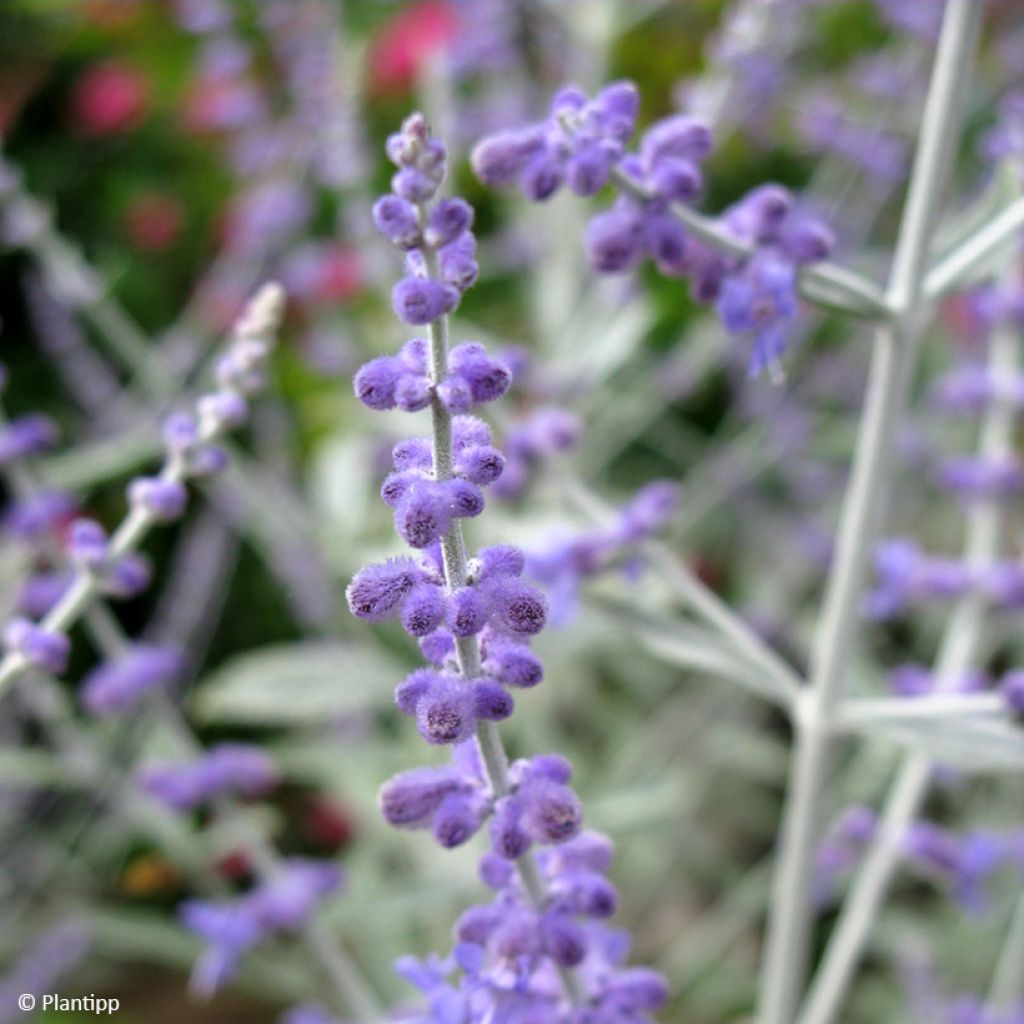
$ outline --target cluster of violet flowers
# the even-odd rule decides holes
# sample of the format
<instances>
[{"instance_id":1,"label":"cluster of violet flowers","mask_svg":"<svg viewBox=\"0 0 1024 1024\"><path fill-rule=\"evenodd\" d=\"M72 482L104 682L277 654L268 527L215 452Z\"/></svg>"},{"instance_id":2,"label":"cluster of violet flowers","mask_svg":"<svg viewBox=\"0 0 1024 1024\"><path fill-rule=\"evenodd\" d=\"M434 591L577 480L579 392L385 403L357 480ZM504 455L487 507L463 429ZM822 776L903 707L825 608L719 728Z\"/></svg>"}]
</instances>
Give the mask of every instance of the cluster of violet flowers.
<instances>
[{"instance_id":1,"label":"cluster of violet flowers","mask_svg":"<svg viewBox=\"0 0 1024 1024\"><path fill-rule=\"evenodd\" d=\"M517 184L524 195L535 202L549 199L564 183L578 196L593 196L611 182L620 192L610 209L591 218L583 240L591 266L599 273L623 273L649 257L663 275L689 278L694 300L714 305L725 328L732 335L753 337L749 368L751 375L776 368L788 342L787 328L797 313L797 276L800 268L828 257L835 240L821 221L795 209L794 198L784 187L772 184L758 186L723 212L717 223L741 255L730 255L689 232L675 209L696 200L702 185L701 163L713 146L710 128L698 118L678 113L653 123L642 135L637 153L625 149L635 131L639 100L635 84L623 81L604 87L591 101L576 87L565 88L555 96L546 120L526 127L503 131L483 139L473 150L472 163L479 180L494 186Z\"/></svg>"},{"instance_id":2,"label":"cluster of violet flowers","mask_svg":"<svg viewBox=\"0 0 1024 1024\"><path fill-rule=\"evenodd\" d=\"M460 521L484 510L483 487L499 479L505 464L486 424L469 413L476 404L500 398L510 383L511 371L477 343L448 346L446 316L475 277L472 209L461 200L437 198L446 169L444 144L432 137L423 115L413 114L388 141L387 154L397 166L392 192L374 207L378 227L406 256L407 276L394 288L394 310L407 325L428 327L428 340L413 339L395 356L377 357L356 374L355 393L369 408L431 409L432 436L398 443L394 452L394 472L383 482L382 497L394 510L398 534L419 553L368 566L357 574L346 592L353 615L373 623L399 617L406 631L417 638L430 666L413 672L395 691L399 709L413 717L428 744L452 746L451 763L408 770L382 787L379 805L387 821L400 828L429 829L443 847L459 846L487 825L490 848L480 862L480 877L494 893L491 902L469 908L458 921L451 956L400 960L398 971L427 996L429 1019L449 1022L503 1018L642 1020L666 1000L666 982L652 970L622 967L629 940L605 923L616 907L616 892L607 878L612 846L606 838L582 829L582 805L570 786L572 766L556 753L508 763L495 723L514 712L513 691L540 683L544 669L527 644L544 626L548 615L542 594L523 581L524 553L509 545L485 547L467 560Z\"/></svg>"}]
</instances>

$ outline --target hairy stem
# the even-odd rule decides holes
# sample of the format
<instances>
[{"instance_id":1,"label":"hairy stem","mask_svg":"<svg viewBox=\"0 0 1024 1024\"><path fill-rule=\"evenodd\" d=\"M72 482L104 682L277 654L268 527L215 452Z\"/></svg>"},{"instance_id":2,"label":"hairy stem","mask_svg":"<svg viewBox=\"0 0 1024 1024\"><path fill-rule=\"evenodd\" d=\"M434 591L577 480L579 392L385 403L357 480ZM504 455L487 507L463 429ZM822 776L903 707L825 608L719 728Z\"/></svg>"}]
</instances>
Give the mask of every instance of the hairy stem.
<instances>
[{"instance_id":1,"label":"hairy stem","mask_svg":"<svg viewBox=\"0 0 1024 1024\"><path fill-rule=\"evenodd\" d=\"M845 687L846 671L856 638L862 581L870 551L877 534L878 510L886 487L893 436L901 416L921 325L919 313L925 262L959 124L959 98L975 43L982 4L974 0L948 0L894 257L886 303L893 317L876 330L869 378L850 479L842 505L834 564L828 579L812 660L809 686L794 715L795 736L762 971L759 1014L760 1024L790 1024L798 1007L808 965L812 909L810 889L813 855L830 756L832 715Z\"/></svg>"},{"instance_id":2,"label":"hairy stem","mask_svg":"<svg viewBox=\"0 0 1024 1024\"><path fill-rule=\"evenodd\" d=\"M480 720L477 724L476 736L488 781L496 799L510 792L508 758L498 728L494 722ZM452 478L452 417L435 392L431 404L434 479L440 481ZM441 538L445 583L448 588L457 589L467 584L467 559L461 521L453 517L451 526ZM428 325L430 373L435 388L447 376L448 334L448 317L443 316ZM515 862L524 890L535 907L543 907L547 901L545 886L532 853L528 852ZM469 680L480 675L480 644L476 636L455 638L460 674ZM570 969L560 968L559 972L573 1004L582 1005L585 1001L585 994L577 975ZM436 279L440 276L436 252L425 244L423 251L428 274ZM427 211L420 209L421 220L425 221Z\"/></svg>"}]
</instances>

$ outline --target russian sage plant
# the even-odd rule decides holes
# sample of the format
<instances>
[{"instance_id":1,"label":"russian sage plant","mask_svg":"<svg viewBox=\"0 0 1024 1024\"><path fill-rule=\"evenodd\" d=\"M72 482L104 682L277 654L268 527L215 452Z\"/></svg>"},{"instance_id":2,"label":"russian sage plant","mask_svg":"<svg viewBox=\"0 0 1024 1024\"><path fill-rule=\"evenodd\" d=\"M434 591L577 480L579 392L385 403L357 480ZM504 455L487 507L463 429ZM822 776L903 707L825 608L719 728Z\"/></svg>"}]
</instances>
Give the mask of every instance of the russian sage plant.
<instances>
[{"instance_id":1,"label":"russian sage plant","mask_svg":"<svg viewBox=\"0 0 1024 1024\"><path fill-rule=\"evenodd\" d=\"M399 961L398 971L427 996L431 1019L573 1019L578 1015L642 1020L666 1001L666 982L654 971L623 966L629 940L605 924L616 908L616 891L606 876L613 850L606 837L582 829L582 806L570 785L572 765L557 753L509 762L496 724L514 713L514 692L539 685L544 670L528 643L546 624L546 607L541 594L523 581L524 553L510 545L487 546L469 557L461 523L484 512L484 488L500 479L505 463L487 425L470 411L503 395L512 380L509 368L474 341L450 346L448 316L477 277L471 208L463 199L438 197L446 172L445 148L416 113L388 140L387 153L397 168L390 193L373 208L377 226L405 256L406 274L393 288L393 308L404 324L427 327L427 338L413 338L395 355L380 356L361 368L355 379L355 393L370 409L430 410L431 435L398 442L381 496L394 512L396 531L418 553L361 569L346 592L352 614L372 623L398 617L432 666L414 671L396 690L396 702L429 744L452 746L451 764L409 770L386 782L379 795L383 816L397 828L430 829L442 847L461 846L487 825L490 850L480 859L480 877L495 894L490 902L469 908L455 926L456 946L449 957Z\"/></svg>"}]
</instances>

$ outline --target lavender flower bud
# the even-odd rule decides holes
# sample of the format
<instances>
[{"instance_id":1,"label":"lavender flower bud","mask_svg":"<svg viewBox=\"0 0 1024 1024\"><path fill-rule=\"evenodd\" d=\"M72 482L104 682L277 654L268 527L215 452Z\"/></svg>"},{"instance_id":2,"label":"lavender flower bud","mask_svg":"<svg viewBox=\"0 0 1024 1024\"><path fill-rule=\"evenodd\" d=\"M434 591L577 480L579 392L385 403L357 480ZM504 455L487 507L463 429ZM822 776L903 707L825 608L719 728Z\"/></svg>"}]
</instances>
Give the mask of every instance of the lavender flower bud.
<instances>
[{"instance_id":1,"label":"lavender flower bud","mask_svg":"<svg viewBox=\"0 0 1024 1024\"><path fill-rule=\"evenodd\" d=\"M490 446L492 442L492 434L489 426L483 421L476 417L470 416L458 416L453 419L452 429L453 433L453 450L458 454L468 447L479 446Z\"/></svg>"},{"instance_id":2,"label":"lavender flower bud","mask_svg":"<svg viewBox=\"0 0 1024 1024\"><path fill-rule=\"evenodd\" d=\"M395 358L390 356L379 356L363 365L355 375L354 388L356 396L363 404L372 409L382 411L394 408L396 401L396 389L402 374L401 366Z\"/></svg>"},{"instance_id":3,"label":"lavender flower bud","mask_svg":"<svg viewBox=\"0 0 1024 1024\"><path fill-rule=\"evenodd\" d=\"M437 193L438 182L420 169L412 167L406 167L399 170L391 179L391 187L396 195L411 203L426 203Z\"/></svg>"},{"instance_id":4,"label":"lavender flower bud","mask_svg":"<svg viewBox=\"0 0 1024 1024\"><path fill-rule=\"evenodd\" d=\"M608 918L614 915L618 902L617 891L610 881L600 874L584 870L578 870L561 877L553 887L554 893L566 896L575 912L586 916L598 918Z\"/></svg>"},{"instance_id":5,"label":"lavender flower bud","mask_svg":"<svg viewBox=\"0 0 1024 1024\"><path fill-rule=\"evenodd\" d=\"M133 507L144 511L152 518L161 522L171 522L181 517L185 510L188 496L185 486L180 481L158 477L139 477L130 482L128 489L128 500Z\"/></svg>"},{"instance_id":6,"label":"lavender flower bud","mask_svg":"<svg viewBox=\"0 0 1024 1024\"><path fill-rule=\"evenodd\" d=\"M56 424L47 416L33 413L11 420L0 433L0 465L7 465L17 460L34 456L48 449L56 442L58 435Z\"/></svg>"},{"instance_id":7,"label":"lavender flower bud","mask_svg":"<svg viewBox=\"0 0 1024 1024\"><path fill-rule=\"evenodd\" d=\"M710 129L700 120L684 115L674 115L656 122L644 133L640 146L642 159L646 168L652 168L656 162L668 157L700 162L710 152L712 139Z\"/></svg>"},{"instance_id":8,"label":"lavender flower bud","mask_svg":"<svg viewBox=\"0 0 1024 1024\"><path fill-rule=\"evenodd\" d=\"M460 450L455 458L455 469L458 474L476 485L486 486L499 478L504 468L505 458L499 450L489 445L470 445Z\"/></svg>"},{"instance_id":9,"label":"lavender flower bud","mask_svg":"<svg viewBox=\"0 0 1024 1024\"><path fill-rule=\"evenodd\" d=\"M378 803L384 817L391 825L401 828L418 828L427 826L441 802L448 794L459 791L463 786L458 773L449 767L429 767L416 769L398 774L384 784L379 793Z\"/></svg>"},{"instance_id":10,"label":"lavender flower bud","mask_svg":"<svg viewBox=\"0 0 1024 1024\"><path fill-rule=\"evenodd\" d=\"M570 189L578 196L585 197L594 195L602 189L609 179L612 163L611 155L599 144L582 144L575 149L566 166L566 181Z\"/></svg>"},{"instance_id":11,"label":"lavender flower bud","mask_svg":"<svg viewBox=\"0 0 1024 1024\"><path fill-rule=\"evenodd\" d=\"M524 645L508 642L489 640L487 646L487 654L484 665L485 670L505 685L523 688L527 688L538 685L543 680L543 665L539 658Z\"/></svg>"},{"instance_id":12,"label":"lavender flower bud","mask_svg":"<svg viewBox=\"0 0 1024 1024\"><path fill-rule=\"evenodd\" d=\"M66 670L70 649L70 642L65 635L48 630L25 619L16 618L7 623L3 633L4 646L10 651L18 654L31 664L39 668L54 674L59 674Z\"/></svg>"},{"instance_id":13,"label":"lavender flower bud","mask_svg":"<svg viewBox=\"0 0 1024 1024\"><path fill-rule=\"evenodd\" d=\"M514 699L498 682L487 679L481 679L474 682L474 705L477 718L488 721L501 721L510 717L514 710Z\"/></svg>"},{"instance_id":14,"label":"lavender flower bud","mask_svg":"<svg viewBox=\"0 0 1024 1024\"><path fill-rule=\"evenodd\" d=\"M75 563L88 571L97 571L105 566L109 553L107 535L101 525L93 520L83 518L74 521L69 528L67 548L69 556Z\"/></svg>"},{"instance_id":15,"label":"lavender flower bud","mask_svg":"<svg viewBox=\"0 0 1024 1024\"><path fill-rule=\"evenodd\" d=\"M432 831L439 844L446 849L454 848L467 842L479 829L483 820L483 808L479 799L475 799L470 794L452 793L444 797L434 815Z\"/></svg>"},{"instance_id":16,"label":"lavender flower bud","mask_svg":"<svg viewBox=\"0 0 1024 1024\"><path fill-rule=\"evenodd\" d=\"M508 860L516 860L527 852L531 845L531 838L520 823L521 811L517 798L509 796L501 799L496 803L490 827L490 837L494 853Z\"/></svg>"},{"instance_id":17,"label":"lavender flower bud","mask_svg":"<svg viewBox=\"0 0 1024 1024\"><path fill-rule=\"evenodd\" d=\"M19 592L17 605L20 612L29 619L38 619L44 617L57 603L67 590L74 578L72 572L40 572L32 575L26 579Z\"/></svg>"},{"instance_id":18,"label":"lavender flower bud","mask_svg":"<svg viewBox=\"0 0 1024 1024\"><path fill-rule=\"evenodd\" d=\"M543 145L543 139L540 130L532 129L507 131L486 138L476 145L471 154L471 163L475 174L483 183L492 186L500 186L514 183L523 172L528 162Z\"/></svg>"},{"instance_id":19,"label":"lavender flower bud","mask_svg":"<svg viewBox=\"0 0 1024 1024\"><path fill-rule=\"evenodd\" d=\"M441 403L450 413L455 414L467 412L473 406L473 395L469 382L459 376L449 376L437 386L437 394Z\"/></svg>"},{"instance_id":20,"label":"lavender flower bud","mask_svg":"<svg viewBox=\"0 0 1024 1024\"><path fill-rule=\"evenodd\" d=\"M425 377L412 374L403 374L399 379L394 391L395 403L401 410L411 413L421 411L429 406L432 398L432 390L429 380Z\"/></svg>"},{"instance_id":21,"label":"lavender flower bud","mask_svg":"<svg viewBox=\"0 0 1024 1024\"><path fill-rule=\"evenodd\" d=\"M760 243L774 240L793 207L793 198L789 191L781 186L773 184L764 184L753 189L737 203L726 211L723 216L724 222L737 237L752 244Z\"/></svg>"},{"instance_id":22,"label":"lavender flower bud","mask_svg":"<svg viewBox=\"0 0 1024 1024\"><path fill-rule=\"evenodd\" d=\"M523 795L523 824L529 834L539 842L556 843L569 839L579 831L582 819L582 808L576 794L566 786L540 778L526 786Z\"/></svg>"},{"instance_id":23,"label":"lavender flower bud","mask_svg":"<svg viewBox=\"0 0 1024 1024\"><path fill-rule=\"evenodd\" d=\"M149 693L166 686L180 678L186 665L180 652L172 648L136 645L116 660L104 663L86 676L81 685L80 695L83 706L92 714L100 717L129 713Z\"/></svg>"},{"instance_id":24,"label":"lavender flower bud","mask_svg":"<svg viewBox=\"0 0 1024 1024\"><path fill-rule=\"evenodd\" d=\"M528 771L531 777L545 779L563 785L569 783L572 773L572 767L567 758L557 754L545 754L536 756L528 762Z\"/></svg>"},{"instance_id":25,"label":"lavender flower bud","mask_svg":"<svg viewBox=\"0 0 1024 1024\"><path fill-rule=\"evenodd\" d=\"M449 354L448 361L449 372L462 378L469 386L473 401L481 403L496 400L506 393L512 381L512 374L507 365L500 360L489 355L483 345L476 343L464 343L453 348Z\"/></svg>"},{"instance_id":26,"label":"lavender flower bud","mask_svg":"<svg viewBox=\"0 0 1024 1024\"><path fill-rule=\"evenodd\" d=\"M666 157L656 161L647 177L648 186L655 195L667 201L689 202L697 196L702 186L702 178L700 170L692 161L670 157Z\"/></svg>"},{"instance_id":27,"label":"lavender flower bud","mask_svg":"<svg viewBox=\"0 0 1024 1024\"><path fill-rule=\"evenodd\" d=\"M832 231L822 222L815 220L805 220L786 229L781 237L783 252L798 265L802 266L828 258L835 246L835 237Z\"/></svg>"},{"instance_id":28,"label":"lavender flower bud","mask_svg":"<svg viewBox=\"0 0 1024 1024\"><path fill-rule=\"evenodd\" d=\"M410 202L396 195L387 195L377 200L373 207L373 219L378 230L396 247L403 250L414 248L422 243L421 231L415 208Z\"/></svg>"},{"instance_id":29,"label":"lavender flower bud","mask_svg":"<svg viewBox=\"0 0 1024 1024\"><path fill-rule=\"evenodd\" d=\"M235 429L244 424L248 414L247 403L241 395L231 391L221 391L201 397L197 404L198 415L201 435L209 437Z\"/></svg>"},{"instance_id":30,"label":"lavender flower bud","mask_svg":"<svg viewBox=\"0 0 1024 1024\"><path fill-rule=\"evenodd\" d=\"M452 635L444 630L438 630L420 640L420 649L425 659L435 665L442 665L455 654L455 644Z\"/></svg>"},{"instance_id":31,"label":"lavender flower bud","mask_svg":"<svg viewBox=\"0 0 1024 1024\"><path fill-rule=\"evenodd\" d=\"M370 622L382 622L398 613L399 605L419 581L419 574L413 559L403 556L380 564L368 566L359 571L345 592L352 615Z\"/></svg>"},{"instance_id":32,"label":"lavender flower bud","mask_svg":"<svg viewBox=\"0 0 1024 1024\"><path fill-rule=\"evenodd\" d=\"M559 967L570 968L578 966L586 956L587 948L586 935L582 927L565 913L546 913L541 929L545 952Z\"/></svg>"},{"instance_id":33,"label":"lavender flower bud","mask_svg":"<svg viewBox=\"0 0 1024 1024\"><path fill-rule=\"evenodd\" d=\"M468 942L482 945L486 943L501 920L501 912L497 907L485 906L473 906L464 911L458 920L454 929L455 938L460 942ZM509 866L510 874L513 869Z\"/></svg>"},{"instance_id":34,"label":"lavender flower bud","mask_svg":"<svg viewBox=\"0 0 1024 1024\"><path fill-rule=\"evenodd\" d=\"M195 418L190 413L182 412L175 412L168 416L163 425L163 438L166 448L172 455L183 459L190 454L199 442L199 426Z\"/></svg>"},{"instance_id":35,"label":"lavender flower bud","mask_svg":"<svg viewBox=\"0 0 1024 1024\"><path fill-rule=\"evenodd\" d=\"M546 610L544 600L537 590L517 580L505 579L497 579L490 586L490 595L501 624L512 633L523 636L535 635L543 629L546 619Z\"/></svg>"},{"instance_id":36,"label":"lavender flower bud","mask_svg":"<svg viewBox=\"0 0 1024 1024\"><path fill-rule=\"evenodd\" d=\"M480 877L484 884L493 889L500 890L508 886L514 874L514 868L509 862L493 853L489 852L480 859L479 870Z\"/></svg>"},{"instance_id":37,"label":"lavender flower bud","mask_svg":"<svg viewBox=\"0 0 1024 1024\"><path fill-rule=\"evenodd\" d=\"M411 325L423 325L434 321L455 309L459 300L459 293L458 289L431 279L412 277L407 277L396 283L392 293L392 302L395 313L404 322Z\"/></svg>"},{"instance_id":38,"label":"lavender flower bud","mask_svg":"<svg viewBox=\"0 0 1024 1024\"><path fill-rule=\"evenodd\" d=\"M392 450L392 460L395 469L399 471L414 469L429 471L432 467L432 447L428 439L420 437L411 437L397 443Z\"/></svg>"},{"instance_id":39,"label":"lavender flower bud","mask_svg":"<svg viewBox=\"0 0 1024 1024\"><path fill-rule=\"evenodd\" d=\"M446 283L455 287L462 293L475 283L479 274L479 266L476 259L476 243L473 234L466 233L439 250L438 254L441 277Z\"/></svg>"},{"instance_id":40,"label":"lavender flower bud","mask_svg":"<svg viewBox=\"0 0 1024 1024\"><path fill-rule=\"evenodd\" d=\"M471 518L480 515L486 505L483 493L480 488L466 480L454 478L445 482L444 486L448 495L449 509L452 516L456 518Z\"/></svg>"},{"instance_id":41,"label":"lavender flower bud","mask_svg":"<svg viewBox=\"0 0 1024 1024\"><path fill-rule=\"evenodd\" d=\"M468 637L479 633L487 623L491 605L485 596L474 587L462 587L449 594L446 601L446 623L454 637Z\"/></svg>"},{"instance_id":42,"label":"lavender flower bud","mask_svg":"<svg viewBox=\"0 0 1024 1024\"><path fill-rule=\"evenodd\" d=\"M437 685L432 686L420 699L417 706L417 722L420 733L430 744L447 744L458 743L472 735L475 727L475 714L472 689L464 682L456 677L441 676Z\"/></svg>"},{"instance_id":43,"label":"lavender flower bud","mask_svg":"<svg viewBox=\"0 0 1024 1024\"><path fill-rule=\"evenodd\" d=\"M427 243L436 248L447 245L458 238L472 227L474 213L473 208L462 198L447 198L438 202L429 213L427 233Z\"/></svg>"},{"instance_id":44,"label":"lavender flower bud","mask_svg":"<svg viewBox=\"0 0 1024 1024\"><path fill-rule=\"evenodd\" d=\"M102 585L102 593L124 600L142 593L153 578L153 569L145 556L133 552L129 552L107 567L103 574Z\"/></svg>"},{"instance_id":45,"label":"lavender flower bud","mask_svg":"<svg viewBox=\"0 0 1024 1024\"><path fill-rule=\"evenodd\" d=\"M650 1013L658 1010L667 1002L669 993L668 986L665 978L657 972L646 968L627 968L617 973L609 982L608 995L614 1003L627 1011Z\"/></svg>"},{"instance_id":46,"label":"lavender flower bud","mask_svg":"<svg viewBox=\"0 0 1024 1024\"><path fill-rule=\"evenodd\" d=\"M414 482L406 491L395 510L395 526L400 535L412 548L425 548L439 539L448 529L451 521L444 488L426 480L420 483Z\"/></svg>"},{"instance_id":47,"label":"lavender flower bud","mask_svg":"<svg viewBox=\"0 0 1024 1024\"><path fill-rule=\"evenodd\" d=\"M563 169L556 155L547 150L541 150L529 159L520 177L520 186L524 195L532 201L542 202L550 198L561 186L563 179Z\"/></svg>"},{"instance_id":48,"label":"lavender flower bud","mask_svg":"<svg viewBox=\"0 0 1024 1024\"><path fill-rule=\"evenodd\" d=\"M688 237L685 230L677 219L668 213L650 213L643 219L642 236L644 247L660 271L668 276L684 276L689 272L688 253Z\"/></svg>"},{"instance_id":49,"label":"lavender flower bud","mask_svg":"<svg viewBox=\"0 0 1024 1024\"><path fill-rule=\"evenodd\" d=\"M423 668L414 671L401 683L396 687L395 694L396 705L405 714L414 715L421 699L431 688L440 685L443 681L441 676L430 669Z\"/></svg>"},{"instance_id":50,"label":"lavender flower bud","mask_svg":"<svg viewBox=\"0 0 1024 1024\"><path fill-rule=\"evenodd\" d=\"M584 245L591 268L600 273L616 273L630 269L640 259L642 242L642 221L635 211L622 205L617 205L609 210L590 219L584 234Z\"/></svg>"},{"instance_id":51,"label":"lavender flower bud","mask_svg":"<svg viewBox=\"0 0 1024 1024\"><path fill-rule=\"evenodd\" d=\"M408 634L415 637L423 637L431 633L444 621L446 609L444 599L439 588L428 584L420 584L408 595L402 604L401 617L403 627Z\"/></svg>"}]
</instances>

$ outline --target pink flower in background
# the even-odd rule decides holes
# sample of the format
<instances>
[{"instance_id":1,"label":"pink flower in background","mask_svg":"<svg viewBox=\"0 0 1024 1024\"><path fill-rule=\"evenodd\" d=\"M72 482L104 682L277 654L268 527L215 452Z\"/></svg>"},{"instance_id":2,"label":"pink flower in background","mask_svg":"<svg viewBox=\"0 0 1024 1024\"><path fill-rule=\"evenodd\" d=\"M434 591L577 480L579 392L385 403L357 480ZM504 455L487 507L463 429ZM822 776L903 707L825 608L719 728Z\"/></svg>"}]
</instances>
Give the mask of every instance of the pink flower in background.
<instances>
[{"instance_id":1,"label":"pink flower in background","mask_svg":"<svg viewBox=\"0 0 1024 1024\"><path fill-rule=\"evenodd\" d=\"M383 27L374 40L369 55L369 89L372 94L381 95L399 94L408 91L431 59L446 49L457 33L457 16L451 4L445 0L421 0L401 10Z\"/></svg>"},{"instance_id":2,"label":"pink flower in background","mask_svg":"<svg viewBox=\"0 0 1024 1024\"><path fill-rule=\"evenodd\" d=\"M171 246L180 234L184 219L184 210L181 202L174 196L167 193L150 192L133 199L126 208L123 221L125 231L132 244L138 249L148 252L160 252Z\"/></svg>"},{"instance_id":3,"label":"pink flower in background","mask_svg":"<svg viewBox=\"0 0 1024 1024\"><path fill-rule=\"evenodd\" d=\"M113 61L109 61L91 67L76 83L69 99L74 128L81 136L96 137L111 135L131 130L140 124L149 109L149 87L146 79L139 71L128 65Z\"/></svg>"}]
</instances>

